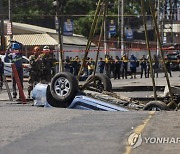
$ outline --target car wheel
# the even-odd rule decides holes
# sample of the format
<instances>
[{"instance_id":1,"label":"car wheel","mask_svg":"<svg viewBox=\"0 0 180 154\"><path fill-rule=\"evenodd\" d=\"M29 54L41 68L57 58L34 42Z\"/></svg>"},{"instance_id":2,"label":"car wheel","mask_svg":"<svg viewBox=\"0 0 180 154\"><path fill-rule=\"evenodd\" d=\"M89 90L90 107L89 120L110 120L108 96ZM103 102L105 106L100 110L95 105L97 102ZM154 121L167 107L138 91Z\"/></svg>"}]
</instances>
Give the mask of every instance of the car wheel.
<instances>
[{"instance_id":1,"label":"car wheel","mask_svg":"<svg viewBox=\"0 0 180 154\"><path fill-rule=\"evenodd\" d=\"M98 73L100 74L95 74L94 79L92 82L90 82L88 87L92 87L96 89L101 92L104 91L109 91L109 93L112 89L112 84L110 78L103 74ZM87 78L86 82L87 80L87 82L93 78L93 75L91 75Z\"/></svg>"},{"instance_id":2,"label":"car wheel","mask_svg":"<svg viewBox=\"0 0 180 154\"><path fill-rule=\"evenodd\" d=\"M143 110L152 111L157 111L168 110L168 109L167 105L163 102L159 101L152 101L148 102L144 107Z\"/></svg>"},{"instance_id":3,"label":"car wheel","mask_svg":"<svg viewBox=\"0 0 180 154\"><path fill-rule=\"evenodd\" d=\"M69 101L68 103L62 103L54 98L51 93L50 89L50 85L47 86L46 95L46 99L49 104L54 107L66 108L70 105Z\"/></svg>"},{"instance_id":4,"label":"car wheel","mask_svg":"<svg viewBox=\"0 0 180 154\"><path fill-rule=\"evenodd\" d=\"M57 74L52 78L50 86L50 91L55 100L59 101L58 102L58 104L64 104L66 106L68 106L72 101L77 94L78 92L78 83L77 79L70 73L68 72L62 72ZM60 106L62 105L58 105Z\"/></svg>"}]
</instances>

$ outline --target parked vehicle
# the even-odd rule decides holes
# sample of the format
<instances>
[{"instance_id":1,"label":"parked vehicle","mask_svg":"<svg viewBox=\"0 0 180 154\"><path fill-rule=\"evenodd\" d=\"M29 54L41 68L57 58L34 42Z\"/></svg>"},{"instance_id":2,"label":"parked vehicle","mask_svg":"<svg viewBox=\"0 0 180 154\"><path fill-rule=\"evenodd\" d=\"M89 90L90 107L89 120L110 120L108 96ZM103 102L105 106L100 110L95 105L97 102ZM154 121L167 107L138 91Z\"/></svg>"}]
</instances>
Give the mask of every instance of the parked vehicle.
<instances>
[{"instance_id":1,"label":"parked vehicle","mask_svg":"<svg viewBox=\"0 0 180 154\"><path fill-rule=\"evenodd\" d=\"M175 53L171 53L167 54L168 59L172 62L170 63L171 67L171 70L176 71L180 70L179 61L179 56L178 58L179 54L178 52L173 52Z\"/></svg>"},{"instance_id":2,"label":"parked vehicle","mask_svg":"<svg viewBox=\"0 0 180 154\"><path fill-rule=\"evenodd\" d=\"M5 55L0 55L0 57L4 63L4 72L5 76L11 76L12 74L12 70L11 66L12 62L11 61L7 62L4 61ZM28 67L30 66L29 61L29 59L27 57L23 56L22 59L23 57L23 65L27 67L24 67L23 71L24 69L24 76L27 77L29 76L29 71Z\"/></svg>"}]
</instances>

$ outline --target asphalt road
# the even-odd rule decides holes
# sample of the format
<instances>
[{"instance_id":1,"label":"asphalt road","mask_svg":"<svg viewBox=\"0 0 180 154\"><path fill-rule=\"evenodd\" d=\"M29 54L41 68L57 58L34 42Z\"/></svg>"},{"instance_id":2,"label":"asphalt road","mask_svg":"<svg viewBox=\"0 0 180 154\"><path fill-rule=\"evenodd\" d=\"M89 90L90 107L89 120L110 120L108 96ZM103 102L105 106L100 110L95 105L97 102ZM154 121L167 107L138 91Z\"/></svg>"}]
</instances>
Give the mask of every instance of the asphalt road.
<instances>
[{"instance_id":1,"label":"asphalt road","mask_svg":"<svg viewBox=\"0 0 180 154\"><path fill-rule=\"evenodd\" d=\"M172 153L177 154L180 149L180 141L176 144L155 144L147 143L143 140L142 144L135 149L130 146L127 141L130 134L139 131L143 136L150 137L180 137L179 127L180 129L180 119L179 121L180 112L159 112L153 113L140 111L128 112L106 112L88 111L52 108L46 108L34 107L30 105L10 104L6 103L1 104L0 111L0 153L3 154L50 154L50 153L57 154L71 154L69 153L78 154L119 154L126 153L128 154L133 153L137 154L142 153L150 154L151 153L157 153L168 154Z\"/></svg>"}]
</instances>

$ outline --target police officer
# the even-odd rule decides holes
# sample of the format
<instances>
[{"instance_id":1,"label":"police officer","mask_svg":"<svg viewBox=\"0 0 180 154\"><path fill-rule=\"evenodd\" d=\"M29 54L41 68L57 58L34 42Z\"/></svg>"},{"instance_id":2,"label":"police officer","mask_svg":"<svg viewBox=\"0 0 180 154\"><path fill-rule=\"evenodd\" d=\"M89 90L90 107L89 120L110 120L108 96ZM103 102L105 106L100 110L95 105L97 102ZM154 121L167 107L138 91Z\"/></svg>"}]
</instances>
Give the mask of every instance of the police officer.
<instances>
[{"instance_id":1,"label":"police officer","mask_svg":"<svg viewBox=\"0 0 180 154\"><path fill-rule=\"evenodd\" d=\"M21 85L22 85L22 89L23 87L23 71L22 56L22 44L21 44L18 42L12 42L9 50L10 50L11 53L9 55L7 52L5 58L6 60L11 59L12 63L14 63L17 70ZM16 83L15 79L14 74L12 74L13 76L13 98L16 98L17 96L16 87Z\"/></svg>"},{"instance_id":2,"label":"police officer","mask_svg":"<svg viewBox=\"0 0 180 154\"><path fill-rule=\"evenodd\" d=\"M40 82L41 74L42 63L39 56L41 52L39 47L37 46L35 46L32 52L34 53L29 57L30 64L29 77L28 95L29 99L30 98L30 94L32 90L36 83Z\"/></svg>"},{"instance_id":3,"label":"police officer","mask_svg":"<svg viewBox=\"0 0 180 154\"><path fill-rule=\"evenodd\" d=\"M146 75L147 67L147 60L145 56L146 55L143 55L140 60L141 70L141 79L143 75L143 71L144 72L145 78L146 78L147 73Z\"/></svg>"},{"instance_id":4,"label":"police officer","mask_svg":"<svg viewBox=\"0 0 180 154\"><path fill-rule=\"evenodd\" d=\"M124 54L121 59L122 61L122 78L125 79L123 78L127 79L127 75L128 63L128 58L126 54Z\"/></svg>"},{"instance_id":5,"label":"police officer","mask_svg":"<svg viewBox=\"0 0 180 154\"><path fill-rule=\"evenodd\" d=\"M109 55L105 55L105 71L106 75L110 78L110 56Z\"/></svg>"},{"instance_id":6,"label":"police officer","mask_svg":"<svg viewBox=\"0 0 180 154\"><path fill-rule=\"evenodd\" d=\"M120 75L121 63L119 56L116 56L115 58L114 71L114 79L118 78L119 79L120 79Z\"/></svg>"}]
</instances>

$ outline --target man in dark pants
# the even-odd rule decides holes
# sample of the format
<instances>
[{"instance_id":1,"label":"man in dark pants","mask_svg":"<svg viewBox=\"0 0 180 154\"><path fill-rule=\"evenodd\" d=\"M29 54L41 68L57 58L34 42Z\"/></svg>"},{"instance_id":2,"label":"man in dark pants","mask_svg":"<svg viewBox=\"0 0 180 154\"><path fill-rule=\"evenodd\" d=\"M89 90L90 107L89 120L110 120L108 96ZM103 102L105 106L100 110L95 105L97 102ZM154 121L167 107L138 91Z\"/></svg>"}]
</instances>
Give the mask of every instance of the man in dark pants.
<instances>
[{"instance_id":1,"label":"man in dark pants","mask_svg":"<svg viewBox=\"0 0 180 154\"><path fill-rule=\"evenodd\" d=\"M165 60L165 64L168 74L169 72L170 77L172 77L171 69L170 60L166 55Z\"/></svg>"},{"instance_id":2,"label":"man in dark pants","mask_svg":"<svg viewBox=\"0 0 180 154\"><path fill-rule=\"evenodd\" d=\"M147 63L147 58L146 60L145 56L144 54L140 60L141 70L141 79L143 75L143 71L146 79L146 77Z\"/></svg>"},{"instance_id":3,"label":"man in dark pants","mask_svg":"<svg viewBox=\"0 0 180 154\"><path fill-rule=\"evenodd\" d=\"M51 52L49 48L49 46L44 46L42 53L40 56L40 58L42 61L42 70L41 81L44 83L49 83L51 81L52 75L51 71L53 66L53 62L51 57L50 56L50 52Z\"/></svg>"},{"instance_id":4,"label":"man in dark pants","mask_svg":"<svg viewBox=\"0 0 180 154\"><path fill-rule=\"evenodd\" d=\"M0 60L0 89L2 89L3 85L3 81L4 67L4 62L3 64L1 57Z\"/></svg>"},{"instance_id":5,"label":"man in dark pants","mask_svg":"<svg viewBox=\"0 0 180 154\"><path fill-rule=\"evenodd\" d=\"M32 52L34 53L29 57L30 64L29 75L28 95L28 98L30 98L30 94L32 90L36 83L37 84L39 82L40 82L42 71L41 73L42 69L41 71L42 67L42 63L39 57L40 53L41 52L39 47L37 46L35 46Z\"/></svg>"},{"instance_id":6,"label":"man in dark pants","mask_svg":"<svg viewBox=\"0 0 180 154\"><path fill-rule=\"evenodd\" d=\"M22 44L21 44L17 42L12 42L9 50L10 50L11 53L9 54L10 55L6 54L6 58L4 59L9 59L7 58L11 59L12 63L14 63L18 73L18 75L23 89L23 71L22 58L22 54L21 52L22 48ZM14 74L12 74L13 76L13 98L16 98L17 96L16 87L16 83L15 79Z\"/></svg>"},{"instance_id":7,"label":"man in dark pants","mask_svg":"<svg viewBox=\"0 0 180 154\"><path fill-rule=\"evenodd\" d=\"M104 71L105 62L103 60L101 56L100 59L98 63L98 69L99 73L103 73Z\"/></svg>"},{"instance_id":8,"label":"man in dark pants","mask_svg":"<svg viewBox=\"0 0 180 154\"><path fill-rule=\"evenodd\" d=\"M127 79L127 75L128 63L128 58L126 54L124 54L121 59L122 61L122 78L125 79L123 78Z\"/></svg>"},{"instance_id":9,"label":"man in dark pants","mask_svg":"<svg viewBox=\"0 0 180 154\"><path fill-rule=\"evenodd\" d=\"M137 58L132 54L129 60L130 62L131 78L132 80L133 76L133 74L135 79L136 77L136 72L137 62Z\"/></svg>"},{"instance_id":10,"label":"man in dark pants","mask_svg":"<svg viewBox=\"0 0 180 154\"><path fill-rule=\"evenodd\" d=\"M117 55L115 58L114 71L114 79L118 78L119 79L120 79L120 75L121 63L120 59Z\"/></svg>"}]
</instances>

